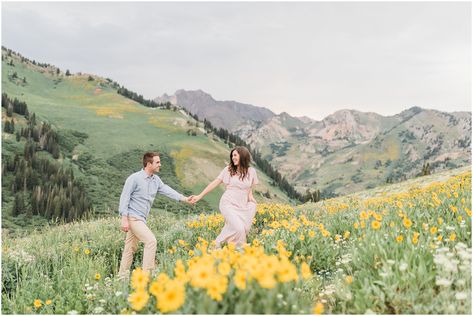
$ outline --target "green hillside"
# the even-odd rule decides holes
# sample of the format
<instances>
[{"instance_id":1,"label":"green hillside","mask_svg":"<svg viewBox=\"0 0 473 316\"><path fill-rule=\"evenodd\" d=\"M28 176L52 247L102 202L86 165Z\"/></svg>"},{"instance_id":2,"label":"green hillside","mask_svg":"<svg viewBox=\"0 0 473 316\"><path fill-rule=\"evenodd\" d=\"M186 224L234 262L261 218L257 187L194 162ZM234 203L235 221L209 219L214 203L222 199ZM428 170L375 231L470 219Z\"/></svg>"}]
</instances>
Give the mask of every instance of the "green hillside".
<instances>
[{"instance_id":1,"label":"green hillside","mask_svg":"<svg viewBox=\"0 0 473 316\"><path fill-rule=\"evenodd\" d=\"M2 48L2 92L12 99L16 98L26 103L29 111L35 113L38 122L44 121L50 123L59 136L61 148L59 163L73 168L75 177L82 182L94 208L94 214L116 214L119 196L123 183L129 174L140 169L143 151L157 150L163 153L164 157L161 175L164 181L186 194L199 193L219 172L225 165L228 159L229 147L212 134L207 135L200 127L196 136L189 136L187 130L196 128L197 122L183 112L175 109L148 108L116 93L117 85L111 80L87 74L76 74L68 76L64 72L52 66L36 65L14 53L8 56L7 51ZM2 218L5 219L3 227L12 228L24 225L24 218L16 221L8 217L13 198L9 192L9 183L5 180L3 184ZM13 157L15 152L22 153L26 140L22 138L18 143L14 134L2 133L2 159ZM287 196L278 189L270 185L270 180L260 172L258 174L262 181L256 188L256 198L261 201L265 200L263 193L270 192L273 200L288 202ZM183 207L189 213L193 210L162 197L158 199L155 205L160 208L178 210ZM208 209L216 210L223 188L218 188L206 197ZM17 130L26 124L23 117L13 114ZM6 116L2 107L2 122L5 123ZM51 158L47 153L39 153Z\"/></svg>"}]
</instances>

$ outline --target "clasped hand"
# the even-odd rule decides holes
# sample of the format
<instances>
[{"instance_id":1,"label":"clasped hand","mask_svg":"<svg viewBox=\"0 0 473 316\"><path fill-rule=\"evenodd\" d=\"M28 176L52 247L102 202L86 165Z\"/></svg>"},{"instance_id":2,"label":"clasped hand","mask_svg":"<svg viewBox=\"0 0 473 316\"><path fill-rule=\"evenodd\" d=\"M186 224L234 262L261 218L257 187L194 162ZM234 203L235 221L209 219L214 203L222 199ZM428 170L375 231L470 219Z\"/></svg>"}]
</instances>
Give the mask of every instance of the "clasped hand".
<instances>
[{"instance_id":1,"label":"clasped hand","mask_svg":"<svg viewBox=\"0 0 473 316\"><path fill-rule=\"evenodd\" d=\"M198 202L201 198L200 196L190 195L192 196L190 196L186 198L186 202L193 205Z\"/></svg>"}]
</instances>

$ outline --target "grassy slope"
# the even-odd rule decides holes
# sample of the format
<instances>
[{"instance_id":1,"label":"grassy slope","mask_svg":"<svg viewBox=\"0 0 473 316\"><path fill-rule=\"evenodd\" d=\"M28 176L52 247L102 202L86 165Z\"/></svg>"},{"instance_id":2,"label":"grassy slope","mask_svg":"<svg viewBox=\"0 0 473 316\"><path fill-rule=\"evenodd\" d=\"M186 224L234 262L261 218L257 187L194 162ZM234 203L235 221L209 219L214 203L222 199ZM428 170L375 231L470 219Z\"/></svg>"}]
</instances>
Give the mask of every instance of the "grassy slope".
<instances>
[{"instance_id":1,"label":"grassy slope","mask_svg":"<svg viewBox=\"0 0 473 316\"><path fill-rule=\"evenodd\" d=\"M59 267L51 266L47 276L39 272L35 272L24 282L34 287L35 291L31 292L30 287L20 285L11 300L4 297L3 313L17 312L30 312L33 300L39 297L50 298L54 301L56 312L66 313L71 307L71 302L76 302L74 309L79 310L86 310L89 302L74 296L87 283L93 282L95 273L100 273L103 277L117 272L122 245L123 235L117 228L119 219L106 218L90 221L83 221L42 230L22 238L3 237L3 251L9 261L3 264L5 269L15 266L10 262L13 258L22 264L32 255L35 265L47 267L49 262L63 260L64 264ZM184 215L169 214L155 211L149 222L150 228L155 232L158 243L157 259L162 270L166 271L171 268L175 258L166 252L170 247L175 246L178 239L187 240L191 239L192 232L186 227L185 222L192 217ZM354 196L361 198L366 198L404 192L415 186L424 187L434 182L445 181L451 177L461 174L471 168L461 168L437 174L415 179L399 184L389 185L333 199L330 203L342 203ZM324 209L324 203L309 203L299 207L299 212L312 212L315 216L330 217ZM115 298L117 304L124 305L125 298L122 296ZM14 285L16 281L5 279L5 286ZM34 285L32 280L46 284L41 286ZM11 275L15 272L4 270L4 275ZM90 256L83 253L87 249L91 250ZM63 275L71 275L68 279L64 280ZM142 255L140 250L135 259ZM139 260L135 260L135 264L139 266ZM65 294L54 294L60 293L62 288ZM120 287L114 284L115 289ZM329 277L326 282L331 282ZM114 301L108 302L113 305ZM38 293L39 288L43 289Z\"/></svg>"},{"instance_id":2,"label":"grassy slope","mask_svg":"<svg viewBox=\"0 0 473 316\"><path fill-rule=\"evenodd\" d=\"M103 207L107 209L116 209L119 192L126 175L117 175L117 172L108 170L111 158L116 158L125 153L135 149L143 151L156 149L169 153L174 159L176 175L184 188L196 193L217 175L224 166L228 153L228 148L224 143L202 133L194 137L187 135L188 121L195 123L193 119L179 112L147 108L118 94L103 78L97 78L93 81L88 81L88 75L76 75L67 77L62 74L58 76L53 71L46 71L42 68L22 63L14 56L14 67L7 65L6 60L2 62L2 89L12 98L17 98L27 103L30 111L35 112L39 119L49 121L61 133L75 131L85 132L89 136L84 143L76 146L69 157L64 157L65 162L70 162L72 157L79 160L85 153L94 159L88 158L86 162L98 166L92 175L82 169L87 185L92 187L97 196L112 195ZM270 186L268 178L259 173L262 180L257 190L261 192L269 191L277 196L277 200L288 202L287 197L280 190ZM223 188L218 188L205 198L216 209ZM5 134L2 138L4 154L9 154L8 148L14 146L15 138ZM23 85L8 78L14 71L20 78L26 77L27 84ZM134 160L127 161L135 170L139 168L141 157L137 156ZM118 183L115 188L108 190L105 178L110 178L113 183ZM263 197L257 194L257 198L263 202Z\"/></svg>"},{"instance_id":3,"label":"grassy slope","mask_svg":"<svg viewBox=\"0 0 473 316\"><path fill-rule=\"evenodd\" d=\"M424 176L411 179L399 183L382 185L372 189L359 191L354 193L338 197L330 200L330 202L342 202L346 200L350 200L354 198L365 199L377 197L384 197L388 195L392 195L398 193L402 193L409 192L412 188L425 187L436 182L445 182L450 178L472 169L472 165L445 171L434 174L428 176ZM295 208L302 211L307 211L320 210L324 208L325 202L322 201L318 203L306 203Z\"/></svg>"}]
</instances>

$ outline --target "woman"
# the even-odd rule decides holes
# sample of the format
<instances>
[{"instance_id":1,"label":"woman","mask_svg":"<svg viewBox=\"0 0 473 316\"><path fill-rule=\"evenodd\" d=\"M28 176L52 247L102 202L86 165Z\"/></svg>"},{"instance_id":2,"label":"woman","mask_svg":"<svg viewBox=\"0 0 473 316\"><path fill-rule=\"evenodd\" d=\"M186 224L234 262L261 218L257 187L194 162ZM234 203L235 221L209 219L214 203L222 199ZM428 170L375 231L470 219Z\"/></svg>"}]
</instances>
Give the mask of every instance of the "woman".
<instances>
[{"instance_id":1,"label":"woman","mask_svg":"<svg viewBox=\"0 0 473 316\"><path fill-rule=\"evenodd\" d=\"M220 200L219 209L225 219L225 224L221 232L216 239L216 247L219 248L222 242L234 243L239 246L246 243L246 238L252 224L253 219L256 213L256 201L253 196L252 189L254 185L258 184L258 180L255 169L250 166L251 156L247 148L238 146L230 152L230 164L222 170L218 177L209 184L199 195L195 196L191 202L195 203L201 199L215 188L222 182L226 185L226 189Z\"/></svg>"}]
</instances>

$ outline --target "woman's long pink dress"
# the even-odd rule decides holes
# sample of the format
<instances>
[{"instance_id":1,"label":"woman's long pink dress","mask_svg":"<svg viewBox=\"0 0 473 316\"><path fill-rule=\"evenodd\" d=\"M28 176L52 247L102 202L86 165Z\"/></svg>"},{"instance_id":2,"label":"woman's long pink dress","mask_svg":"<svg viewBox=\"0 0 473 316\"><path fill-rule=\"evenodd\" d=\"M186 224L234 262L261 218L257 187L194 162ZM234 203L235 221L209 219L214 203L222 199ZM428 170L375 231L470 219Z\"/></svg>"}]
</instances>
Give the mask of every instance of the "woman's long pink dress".
<instances>
[{"instance_id":1,"label":"woman's long pink dress","mask_svg":"<svg viewBox=\"0 0 473 316\"><path fill-rule=\"evenodd\" d=\"M246 237L251 227L253 219L256 213L256 203L248 201L250 189L254 185L258 184L258 180L255 168L249 167L247 176L243 181L239 179L239 174L231 176L227 166L221 172L218 177L226 185L226 189L220 200L219 209L225 219L225 224L221 232L216 239L216 246L219 248L222 242L234 243L240 245L246 243Z\"/></svg>"}]
</instances>

